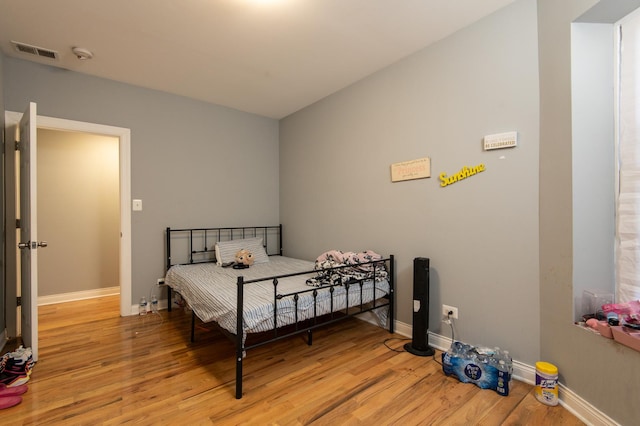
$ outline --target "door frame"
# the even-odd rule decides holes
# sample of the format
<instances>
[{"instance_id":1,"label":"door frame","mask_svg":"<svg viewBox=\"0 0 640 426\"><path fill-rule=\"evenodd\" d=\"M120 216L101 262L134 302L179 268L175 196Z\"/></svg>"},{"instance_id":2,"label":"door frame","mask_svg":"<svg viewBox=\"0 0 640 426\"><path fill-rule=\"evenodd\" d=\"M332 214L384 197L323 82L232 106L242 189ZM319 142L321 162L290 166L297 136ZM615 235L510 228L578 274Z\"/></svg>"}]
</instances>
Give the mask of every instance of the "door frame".
<instances>
[{"instance_id":1,"label":"door frame","mask_svg":"<svg viewBox=\"0 0 640 426\"><path fill-rule=\"evenodd\" d=\"M131 193L131 152L130 129L99 124L38 115L36 127L54 130L97 134L119 138L119 184L120 206L120 241L119 254L120 306L120 316L126 316L133 315L131 299L132 295L132 270L131 229L131 211L130 207ZM9 129L18 124L23 114L11 111L5 111L5 128ZM7 305L7 318L11 315L10 309ZM11 138L7 138L7 143L12 143ZM7 254L15 252L7 250Z\"/></svg>"}]
</instances>

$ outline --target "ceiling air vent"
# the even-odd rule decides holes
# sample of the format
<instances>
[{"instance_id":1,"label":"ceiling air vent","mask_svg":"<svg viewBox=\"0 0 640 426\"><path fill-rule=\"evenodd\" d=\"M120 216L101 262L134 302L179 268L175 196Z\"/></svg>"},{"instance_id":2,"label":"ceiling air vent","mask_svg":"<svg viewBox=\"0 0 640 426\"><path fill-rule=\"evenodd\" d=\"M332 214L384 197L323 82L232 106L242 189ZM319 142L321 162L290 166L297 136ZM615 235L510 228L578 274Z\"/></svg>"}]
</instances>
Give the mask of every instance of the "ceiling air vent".
<instances>
[{"instance_id":1,"label":"ceiling air vent","mask_svg":"<svg viewBox=\"0 0 640 426\"><path fill-rule=\"evenodd\" d=\"M18 52L26 53L45 58L58 60L59 56L57 52L53 50L39 47L23 43L12 41L11 43L13 44Z\"/></svg>"}]
</instances>

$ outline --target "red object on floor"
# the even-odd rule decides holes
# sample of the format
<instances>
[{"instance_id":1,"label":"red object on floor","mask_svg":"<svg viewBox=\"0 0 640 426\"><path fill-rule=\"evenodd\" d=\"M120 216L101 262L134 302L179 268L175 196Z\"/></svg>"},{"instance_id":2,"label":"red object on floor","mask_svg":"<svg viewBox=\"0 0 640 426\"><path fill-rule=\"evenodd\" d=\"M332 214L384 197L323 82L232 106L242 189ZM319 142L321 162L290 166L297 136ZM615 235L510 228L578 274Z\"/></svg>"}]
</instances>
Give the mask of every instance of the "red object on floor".
<instances>
[{"instance_id":1,"label":"red object on floor","mask_svg":"<svg viewBox=\"0 0 640 426\"><path fill-rule=\"evenodd\" d=\"M19 404L22 402L22 398L19 396L0 396L0 410L3 409L9 408Z\"/></svg>"},{"instance_id":2,"label":"red object on floor","mask_svg":"<svg viewBox=\"0 0 640 426\"><path fill-rule=\"evenodd\" d=\"M18 396L23 394L28 390L28 386L27 385L23 385L7 387L6 385L2 384L0 384L0 398L4 397L13 396Z\"/></svg>"}]
</instances>

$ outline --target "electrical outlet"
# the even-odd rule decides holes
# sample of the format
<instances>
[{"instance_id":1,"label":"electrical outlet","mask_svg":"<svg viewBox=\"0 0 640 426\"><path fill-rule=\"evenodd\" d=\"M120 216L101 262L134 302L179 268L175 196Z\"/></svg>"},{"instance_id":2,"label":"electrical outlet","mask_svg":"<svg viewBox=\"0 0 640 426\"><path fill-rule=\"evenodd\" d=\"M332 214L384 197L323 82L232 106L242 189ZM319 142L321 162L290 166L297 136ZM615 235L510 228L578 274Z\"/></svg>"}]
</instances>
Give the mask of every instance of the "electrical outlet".
<instances>
[{"instance_id":1,"label":"electrical outlet","mask_svg":"<svg viewBox=\"0 0 640 426\"><path fill-rule=\"evenodd\" d=\"M164 285L165 283L165 279L163 278L158 278L157 281L157 285L160 286Z\"/></svg>"},{"instance_id":2,"label":"electrical outlet","mask_svg":"<svg viewBox=\"0 0 640 426\"><path fill-rule=\"evenodd\" d=\"M451 314L450 318L454 319L458 319L458 308L443 304L442 307L442 314L444 319L447 319L449 316L450 311L452 313Z\"/></svg>"}]
</instances>

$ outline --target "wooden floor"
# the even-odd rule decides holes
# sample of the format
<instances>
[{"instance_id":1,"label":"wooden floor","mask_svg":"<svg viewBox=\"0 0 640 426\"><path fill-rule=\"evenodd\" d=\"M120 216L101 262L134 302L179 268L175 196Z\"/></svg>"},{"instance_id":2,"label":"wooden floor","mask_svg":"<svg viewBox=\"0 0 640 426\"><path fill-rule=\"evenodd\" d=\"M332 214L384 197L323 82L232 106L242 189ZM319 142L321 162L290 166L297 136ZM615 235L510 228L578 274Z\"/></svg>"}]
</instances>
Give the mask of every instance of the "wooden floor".
<instances>
[{"instance_id":1,"label":"wooden floor","mask_svg":"<svg viewBox=\"0 0 640 426\"><path fill-rule=\"evenodd\" d=\"M118 316L119 304L117 296L92 300L40 307L40 358L34 369L21 405L0 411L0 423L4 425L60 424L79 425L159 424L224 425L248 424L267 425L358 425L429 425L578 425L583 424L561 406L549 407L534 399L532 386L513 381L510 395L506 397L444 375L436 360L390 350L383 344L391 335L385 330L355 319L315 332L313 346L309 347L300 336L251 350L245 360L244 396L240 401L234 398L234 345L218 332L201 328L196 331L196 344L189 343L190 316L180 309L155 315L122 318ZM400 351L405 341L393 339L389 345Z\"/></svg>"}]
</instances>

